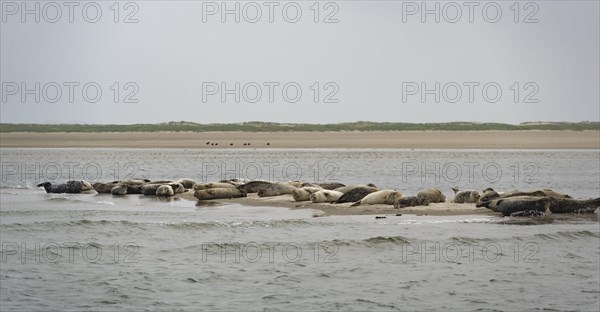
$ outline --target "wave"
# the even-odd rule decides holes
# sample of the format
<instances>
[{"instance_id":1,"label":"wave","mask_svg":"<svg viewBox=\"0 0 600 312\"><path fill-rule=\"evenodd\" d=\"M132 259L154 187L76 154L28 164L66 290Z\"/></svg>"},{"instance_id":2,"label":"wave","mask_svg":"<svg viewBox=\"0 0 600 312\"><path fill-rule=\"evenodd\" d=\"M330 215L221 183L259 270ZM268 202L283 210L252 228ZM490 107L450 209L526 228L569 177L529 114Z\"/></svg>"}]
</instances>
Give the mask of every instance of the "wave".
<instances>
[{"instance_id":1,"label":"wave","mask_svg":"<svg viewBox=\"0 0 600 312\"><path fill-rule=\"evenodd\" d=\"M42 221L27 223L16 223L2 224L5 229L15 228L22 230L33 227L38 228L54 228L59 227L63 228L80 227L100 227L107 228L111 226L120 227L126 227L144 229L156 227L162 227L180 230L191 230L221 228L262 228L283 227L309 225L313 223L303 220L293 220L243 221L217 221L195 222L175 222L171 223L159 222L142 222L123 220L93 220L81 219L83 220L61 221Z\"/></svg>"}]
</instances>

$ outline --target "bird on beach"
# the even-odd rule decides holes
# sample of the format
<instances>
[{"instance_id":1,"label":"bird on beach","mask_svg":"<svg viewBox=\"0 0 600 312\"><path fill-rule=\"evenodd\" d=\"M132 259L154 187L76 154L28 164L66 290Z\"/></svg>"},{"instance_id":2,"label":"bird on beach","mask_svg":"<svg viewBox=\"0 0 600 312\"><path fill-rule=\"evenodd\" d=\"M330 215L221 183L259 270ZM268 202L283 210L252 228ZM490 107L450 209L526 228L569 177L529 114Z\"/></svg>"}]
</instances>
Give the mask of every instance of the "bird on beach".
<instances>
[{"instance_id":1,"label":"bird on beach","mask_svg":"<svg viewBox=\"0 0 600 312\"><path fill-rule=\"evenodd\" d=\"M206 145L209 145L210 143L210 141L206 142Z\"/></svg>"}]
</instances>

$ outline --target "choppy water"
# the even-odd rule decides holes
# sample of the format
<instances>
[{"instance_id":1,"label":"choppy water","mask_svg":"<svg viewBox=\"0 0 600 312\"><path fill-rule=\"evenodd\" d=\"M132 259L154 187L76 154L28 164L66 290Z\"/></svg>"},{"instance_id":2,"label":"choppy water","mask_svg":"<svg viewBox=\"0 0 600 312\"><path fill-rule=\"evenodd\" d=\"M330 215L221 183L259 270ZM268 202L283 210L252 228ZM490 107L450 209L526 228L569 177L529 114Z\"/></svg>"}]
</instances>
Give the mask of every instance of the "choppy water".
<instances>
[{"instance_id":1,"label":"choppy water","mask_svg":"<svg viewBox=\"0 0 600 312\"><path fill-rule=\"evenodd\" d=\"M72 178L108 181L128 175L157 179L189 177L201 180L219 180L225 170L226 178L244 171L248 178L271 178L266 172L271 167L274 179L335 180L346 183L373 183L411 193L426 187L439 187L450 196L450 186L503 189L529 189L548 187L583 198L600 196L600 152L594 151L370 150L163 150L89 149L1 149L2 177L0 192L0 235L2 243L0 282L0 310L243 310L505 310L562 310L597 311L600 306L600 224L597 216L550 222L544 218L524 223L505 218L485 216L438 217L406 215L377 220L373 216L313 217L315 211L233 205L209 207L182 200L163 200L135 195L125 197L79 194L47 194L33 186L43 180L52 180L60 170L59 182L69 178L69 166L73 167ZM423 176L417 170L435 168L437 162L441 171ZM503 170L499 179L492 176L492 166ZM520 171L516 179L510 167L517 163ZM452 168L464 169L458 180ZM472 176L466 173L468 166L478 169ZM485 164L489 164L487 175L481 173ZM250 167L262 169L260 177ZM303 176L292 176L299 167Z\"/></svg>"}]
</instances>

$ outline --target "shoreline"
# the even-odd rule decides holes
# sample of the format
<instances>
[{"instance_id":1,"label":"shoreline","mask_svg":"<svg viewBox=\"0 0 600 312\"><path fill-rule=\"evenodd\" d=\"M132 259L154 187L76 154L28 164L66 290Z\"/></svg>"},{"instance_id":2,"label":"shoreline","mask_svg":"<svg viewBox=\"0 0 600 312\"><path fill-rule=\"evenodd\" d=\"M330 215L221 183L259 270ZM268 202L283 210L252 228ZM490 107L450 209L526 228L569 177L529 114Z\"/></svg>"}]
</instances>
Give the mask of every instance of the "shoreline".
<instances>
[{"instance_id":1,"label":"shoreline","mask_svg":"<svg viewBox=\"0 0 600 312\"><path fill-rule=\"evenodd\" d=\"M600 149L600 131L590 130L581 131L529 130L524 131L513 130L511 131L376 131L370 132L352 131L330 132L160 132L66 133L56 132L48 133L18 132L0 133L0 148L173 148L234 149L287 148L404 148L441 149ZM219 145L209 145L214 143Z\"/></svg>"}]
</instances>

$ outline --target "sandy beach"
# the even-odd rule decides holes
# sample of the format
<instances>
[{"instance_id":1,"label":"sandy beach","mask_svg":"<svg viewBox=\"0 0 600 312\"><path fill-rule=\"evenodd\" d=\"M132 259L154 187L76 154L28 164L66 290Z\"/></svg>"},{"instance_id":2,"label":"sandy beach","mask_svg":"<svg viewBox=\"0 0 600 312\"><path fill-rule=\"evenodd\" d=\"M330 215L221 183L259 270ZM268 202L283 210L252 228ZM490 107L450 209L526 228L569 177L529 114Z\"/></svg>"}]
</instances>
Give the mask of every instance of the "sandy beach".
<instances>
[{"instance_id":1,"label":"sandy beach","mask_svg":"<svg viewBox=\"0 0 600 312\"><path fill-rule=\"evenodd\" d=\"M485 149L600 149L600 131L400 131L395 132L197 132L155 132L95 133L0 133L0 147L26 147L59 148L63 147L100 148L104 147L111 148L462 148ZM206 145L207 142L218 143L218 145Z\"/></svg>"}]
</instances>

